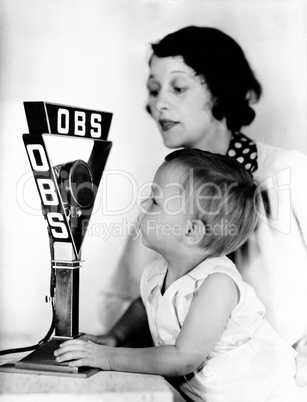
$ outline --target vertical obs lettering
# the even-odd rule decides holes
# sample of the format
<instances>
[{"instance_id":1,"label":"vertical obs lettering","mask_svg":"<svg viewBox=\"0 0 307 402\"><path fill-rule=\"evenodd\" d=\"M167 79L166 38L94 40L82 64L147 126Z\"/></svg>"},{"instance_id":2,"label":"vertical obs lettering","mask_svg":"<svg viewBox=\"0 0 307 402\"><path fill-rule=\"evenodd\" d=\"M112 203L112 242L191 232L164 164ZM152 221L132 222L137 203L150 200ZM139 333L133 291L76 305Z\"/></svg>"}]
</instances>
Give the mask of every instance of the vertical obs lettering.
<instances>
[{"instance_id":1,"label":"vertical obs lettering","mask_svg":"<svg viewBox=\"0 0 307 402\"><path fill-rule=\"evenodd\" d=\"M28 153L32 169L32 170L37 172L50 171L48 162L43 146L40 144L28 144L26 148ZM45 206L58 205L59 201L54 184L52 180L48 178L37 178L36 180L39 191L42 201ZM66 226L62 214L55 212L47 212L47 218L48 222L51 227L51 231L54 238L60 239L60 238L64 239L68 238L68 234Z\"/></svg>"},{"instance_id":2,"label":"vertical obs lettering","mask_svg":"<svg viewBox=\"0 0 307 402\"><path fill-rule=\"evenodd\" d=\"M49 212L48 214L47 212L47 219L49 224L52 228L51 230L53 237L58 239L60 238L64 239L68 238L68 234L67 229L64 222L64 218L63 218L62 214L54 212L53 213ZM61 230L59 232L55 229L53 228L57 228Z\"/></svg>"}]
</instances>

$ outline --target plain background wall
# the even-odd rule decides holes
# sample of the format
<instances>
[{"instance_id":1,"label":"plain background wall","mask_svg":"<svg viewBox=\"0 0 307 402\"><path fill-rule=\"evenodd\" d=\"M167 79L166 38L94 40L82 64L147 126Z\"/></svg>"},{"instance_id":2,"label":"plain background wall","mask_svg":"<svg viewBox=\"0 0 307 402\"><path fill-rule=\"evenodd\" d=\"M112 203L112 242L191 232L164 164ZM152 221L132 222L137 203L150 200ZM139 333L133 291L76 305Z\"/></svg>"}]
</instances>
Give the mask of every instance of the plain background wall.
<instances>
[{"instance_id":1,"label":"plain background wall","mask_svg":"<svg viewBox=\"0 0 307 402\"><path fill-rule=\"evenodd\" d=\"M151 180L154 172L168 151L163 145L156 127L145 111L147 67L149 43L157 40L172 31L191 24L217 27L235 38L243 48L264 89L263 98L256 107L257 117L254 124L242 131L255 139L288 149L297 149L307 153L306 117L306 2L295 0L168 0L1 0L0 77L0 189L1 193L0 256L0 332L10 336L10 346L15 346L15 337L23 333L28 341L37 341L44 336L49 326L51 317L50 306L44 302L44 296L49 294L50 255L45 220L41 217L39 200L22 140L22 134L28 132L22 101L45 101L107 111L114 113L109 139L115 142L105 172L121 171L125 173L110 174L93 215L90 230L84 242L82 255L85 261L81 271L80 304L80 331L98 332L106 329L107 311L103 312L103 295L110 290L109 282L125 244L126 236L117 229L107 240L104 228L125 228L126 222L134 222L138 212L137 206L133 201L133 184L138 188ZM102 201L107 203L109 211L128 210L118 214L112 213L102 214Z\"/></svg>"}]
</instances>

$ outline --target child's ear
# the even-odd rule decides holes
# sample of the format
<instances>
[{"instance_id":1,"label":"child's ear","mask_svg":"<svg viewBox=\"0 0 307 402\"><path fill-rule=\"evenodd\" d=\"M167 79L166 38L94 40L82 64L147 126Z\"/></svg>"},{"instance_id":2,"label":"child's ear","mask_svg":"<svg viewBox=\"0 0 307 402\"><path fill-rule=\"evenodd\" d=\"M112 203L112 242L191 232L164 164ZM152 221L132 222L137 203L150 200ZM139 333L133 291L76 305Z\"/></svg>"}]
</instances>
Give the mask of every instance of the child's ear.
<instances>
[{"instance_id":1,"label":"child's ear","mask_svg":"<svg viewBox=\"0 0 307 402\"><path fill-rule=\"evenodd\" d=\"M206 228L204 222L199 219L194 219L196 220L188 221L187 224L185 235L185 240L188 245L196 245L202 241L206 233Z\"/></svg>"}]
</instances>

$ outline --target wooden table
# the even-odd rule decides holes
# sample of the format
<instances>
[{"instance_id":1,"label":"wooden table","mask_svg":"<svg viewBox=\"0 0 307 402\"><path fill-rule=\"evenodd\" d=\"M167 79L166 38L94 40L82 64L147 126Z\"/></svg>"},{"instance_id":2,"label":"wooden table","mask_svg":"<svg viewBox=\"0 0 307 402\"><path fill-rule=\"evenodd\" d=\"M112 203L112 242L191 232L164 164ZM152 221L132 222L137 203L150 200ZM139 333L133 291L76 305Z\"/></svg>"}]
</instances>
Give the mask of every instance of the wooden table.
<instances>
[{"instance_id":1,"label":"wooden table","mask_svg":"<svg viewBox=\"0 0 307 402\"><path fill-rule=\"evenodd\" d=\"M140 401L145 402L172 402L174 399L174 394L163 378L159 376L116 372L101 371L88 378L77 378L58 375L28 374L0 372L0 402L71 402L136 402ZM26 354L0 356L0 364L7 363L12 363L18 360Z\"/></svg>"}]
</instances>

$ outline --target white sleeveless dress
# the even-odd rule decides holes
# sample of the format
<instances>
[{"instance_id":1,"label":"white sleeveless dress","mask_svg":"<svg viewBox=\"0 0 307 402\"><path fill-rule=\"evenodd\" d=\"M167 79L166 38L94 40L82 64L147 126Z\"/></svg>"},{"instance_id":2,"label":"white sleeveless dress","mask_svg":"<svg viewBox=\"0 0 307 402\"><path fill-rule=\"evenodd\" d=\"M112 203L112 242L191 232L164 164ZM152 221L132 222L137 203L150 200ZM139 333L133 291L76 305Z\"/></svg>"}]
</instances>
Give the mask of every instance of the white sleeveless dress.
<instances>
[{"instance_id":1,"label":"white sleeveless dress","mask_svg":"<svg viewBox=\"0 0 307 402\"><path fill-rule=\"evenodd\" d=\"M205 260L190 272L173 283L162 296L161 290L167 270L167 261L162 258L154 261L145 268L141 282L141 296L146 309L151 333L155 345L174 345L181 328L190 308L191 301L204 280L211 274L219 272L230 276L236 284L239 291L239 302L232 312L227 325L222 336L209 355L196 371L171 383L189 400L207 402L299 402L307 401L307 389L298 387L295 383L295 374L296 370L295 359L297 352L282 340L265 319L265 308L259 300L252 287L243 281L234 264L226 256Z\"/></svg>"}]
</instances>

